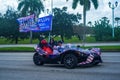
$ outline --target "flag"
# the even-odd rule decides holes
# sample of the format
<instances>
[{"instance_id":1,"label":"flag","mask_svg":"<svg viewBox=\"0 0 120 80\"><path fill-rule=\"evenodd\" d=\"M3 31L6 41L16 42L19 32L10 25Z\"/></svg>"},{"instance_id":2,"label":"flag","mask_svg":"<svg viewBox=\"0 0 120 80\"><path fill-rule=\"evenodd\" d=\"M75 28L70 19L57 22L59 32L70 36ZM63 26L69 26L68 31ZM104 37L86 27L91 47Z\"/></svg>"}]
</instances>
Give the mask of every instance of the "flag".
<instances>
[{"instance_id":1,"label":"flag","mask_svg":"<svg viewBox=\"0 0 120 80\"><path fill-rule=\"evenodd\" d=\"M86 61L81 62L77 65L81 65L91 63L93 61L94 57L91 53L87 58Z\"/></svg>"},{"instance_id":2,"label":"flag","mask_svg":"<svg viewBox=\"0 0 120 80\"><path fill-rule=\"evenodd\" d=\"M37 22L39 23L37 23L39 28L40 28L40 31L51 31L52 29L52 15L50 15L43 17L39 18Z\"/></svg>"},{"instance_id":3,"label":"flag","mask_svg":"<svg viewBox=\"0 0 120 80\"><path fill-rule=\"evenodd\" d=\"M33 14L34 15L26 16L27 17L22 17L16 20L19 22L19 31L22 32L35 31L51 31L52 29L52 15L47 16L39 18L37 19L39 20L35 21L35 15Z\"/></svg>"},{"instance_id":4,"label":"flag","mask_svg":"<svg viewBox=\"0 0 120 80\"><path fill-rule=\"evenodd\" d=\"M16 20L19 22L19 31L22 32L34 31L38 31L39 29L39 28L36 23L35 20L35 15L34 14L29 16L23 17L22 17Z\"/></svg>"}]
</instances>

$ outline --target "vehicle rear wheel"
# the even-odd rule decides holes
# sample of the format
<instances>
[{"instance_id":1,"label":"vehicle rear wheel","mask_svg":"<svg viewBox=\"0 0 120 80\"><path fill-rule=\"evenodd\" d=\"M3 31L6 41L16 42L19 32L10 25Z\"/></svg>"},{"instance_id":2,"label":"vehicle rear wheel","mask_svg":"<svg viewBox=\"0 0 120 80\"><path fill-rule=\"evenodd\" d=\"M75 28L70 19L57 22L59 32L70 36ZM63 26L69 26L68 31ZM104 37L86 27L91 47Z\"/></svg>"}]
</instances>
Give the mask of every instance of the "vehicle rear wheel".
<instances>
[{"instance_id":1,"label":"vehicle rear wheel","mask_svg":"<svg viewBox=\"0 0 120 80\"><path fill-rule=\"evenodd\" d=\"M37 53L36 52L33 56L33 60L34 64L39 66L44 64L43 59L44 58Z\"/></svg>"},{"instance_id":2,"label":"vehicle rear wheel","mask_svg":"<svg viewBox=\"0 0 120 80\"><path fill-rule=\"evenodd\" d=\"M73 54L66 54L63 59L63 63L66 68L71 69L76 67L78 62L78 61L77 57Z\"/></svg>"}]
</instances>

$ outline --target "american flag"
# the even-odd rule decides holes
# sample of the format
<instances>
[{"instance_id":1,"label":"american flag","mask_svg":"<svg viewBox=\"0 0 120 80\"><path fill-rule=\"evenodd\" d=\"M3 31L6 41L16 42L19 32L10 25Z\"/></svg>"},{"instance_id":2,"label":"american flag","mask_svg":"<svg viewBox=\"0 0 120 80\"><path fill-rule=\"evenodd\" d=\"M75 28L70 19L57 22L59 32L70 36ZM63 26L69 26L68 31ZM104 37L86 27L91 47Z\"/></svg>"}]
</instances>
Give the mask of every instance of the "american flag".
<instances>
[{"instance_id":1,"label":"american flag","mask_svg":"<svg viewBox=\"0 0 120 80\"><path fill-rule=\"evenodd\" d=\"M79 64L79 65L91 63L93 61L94 57L91 53L87 58L86 61L84 61L80 63Z\"/></svg>"}]
</instances>

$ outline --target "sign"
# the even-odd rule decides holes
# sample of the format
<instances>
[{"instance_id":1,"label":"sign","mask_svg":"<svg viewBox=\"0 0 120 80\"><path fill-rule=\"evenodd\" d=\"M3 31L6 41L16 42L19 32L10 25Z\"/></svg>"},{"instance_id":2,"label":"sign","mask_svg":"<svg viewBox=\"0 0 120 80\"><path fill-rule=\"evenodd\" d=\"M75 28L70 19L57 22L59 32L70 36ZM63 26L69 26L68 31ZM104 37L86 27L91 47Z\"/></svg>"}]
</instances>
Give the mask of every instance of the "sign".
<instances>
[{"instance_id":1,"label":"sign","mask_svg":"<svg viewBox=\"0 0 120 80\"><path fill-rule=\"evenodd\" d=\"M52 15L50 15L48 16L42 17L38 19L38 25L40 29L40 31L51 31L52 29Z\"/></svg>"}]
</instances>

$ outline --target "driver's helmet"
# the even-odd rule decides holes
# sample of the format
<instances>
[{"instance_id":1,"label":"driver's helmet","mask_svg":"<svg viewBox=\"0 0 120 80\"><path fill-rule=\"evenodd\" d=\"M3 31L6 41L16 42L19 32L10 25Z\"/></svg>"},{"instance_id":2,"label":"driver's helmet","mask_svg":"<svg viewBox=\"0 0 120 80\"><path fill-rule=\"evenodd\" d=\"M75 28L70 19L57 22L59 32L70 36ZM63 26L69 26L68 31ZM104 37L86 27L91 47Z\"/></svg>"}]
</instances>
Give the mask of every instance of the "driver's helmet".
<instances>
[{"instance_id":1,"label":"driver's helmet","mask_svg":"<svg viewBox=\"0 0 120 80\"><path fill-rule=\"evenodd\" d=\"M41 44L47 44L47 40L43 39L42 41L41 39Z\"/></svg>"}]
</instances>

